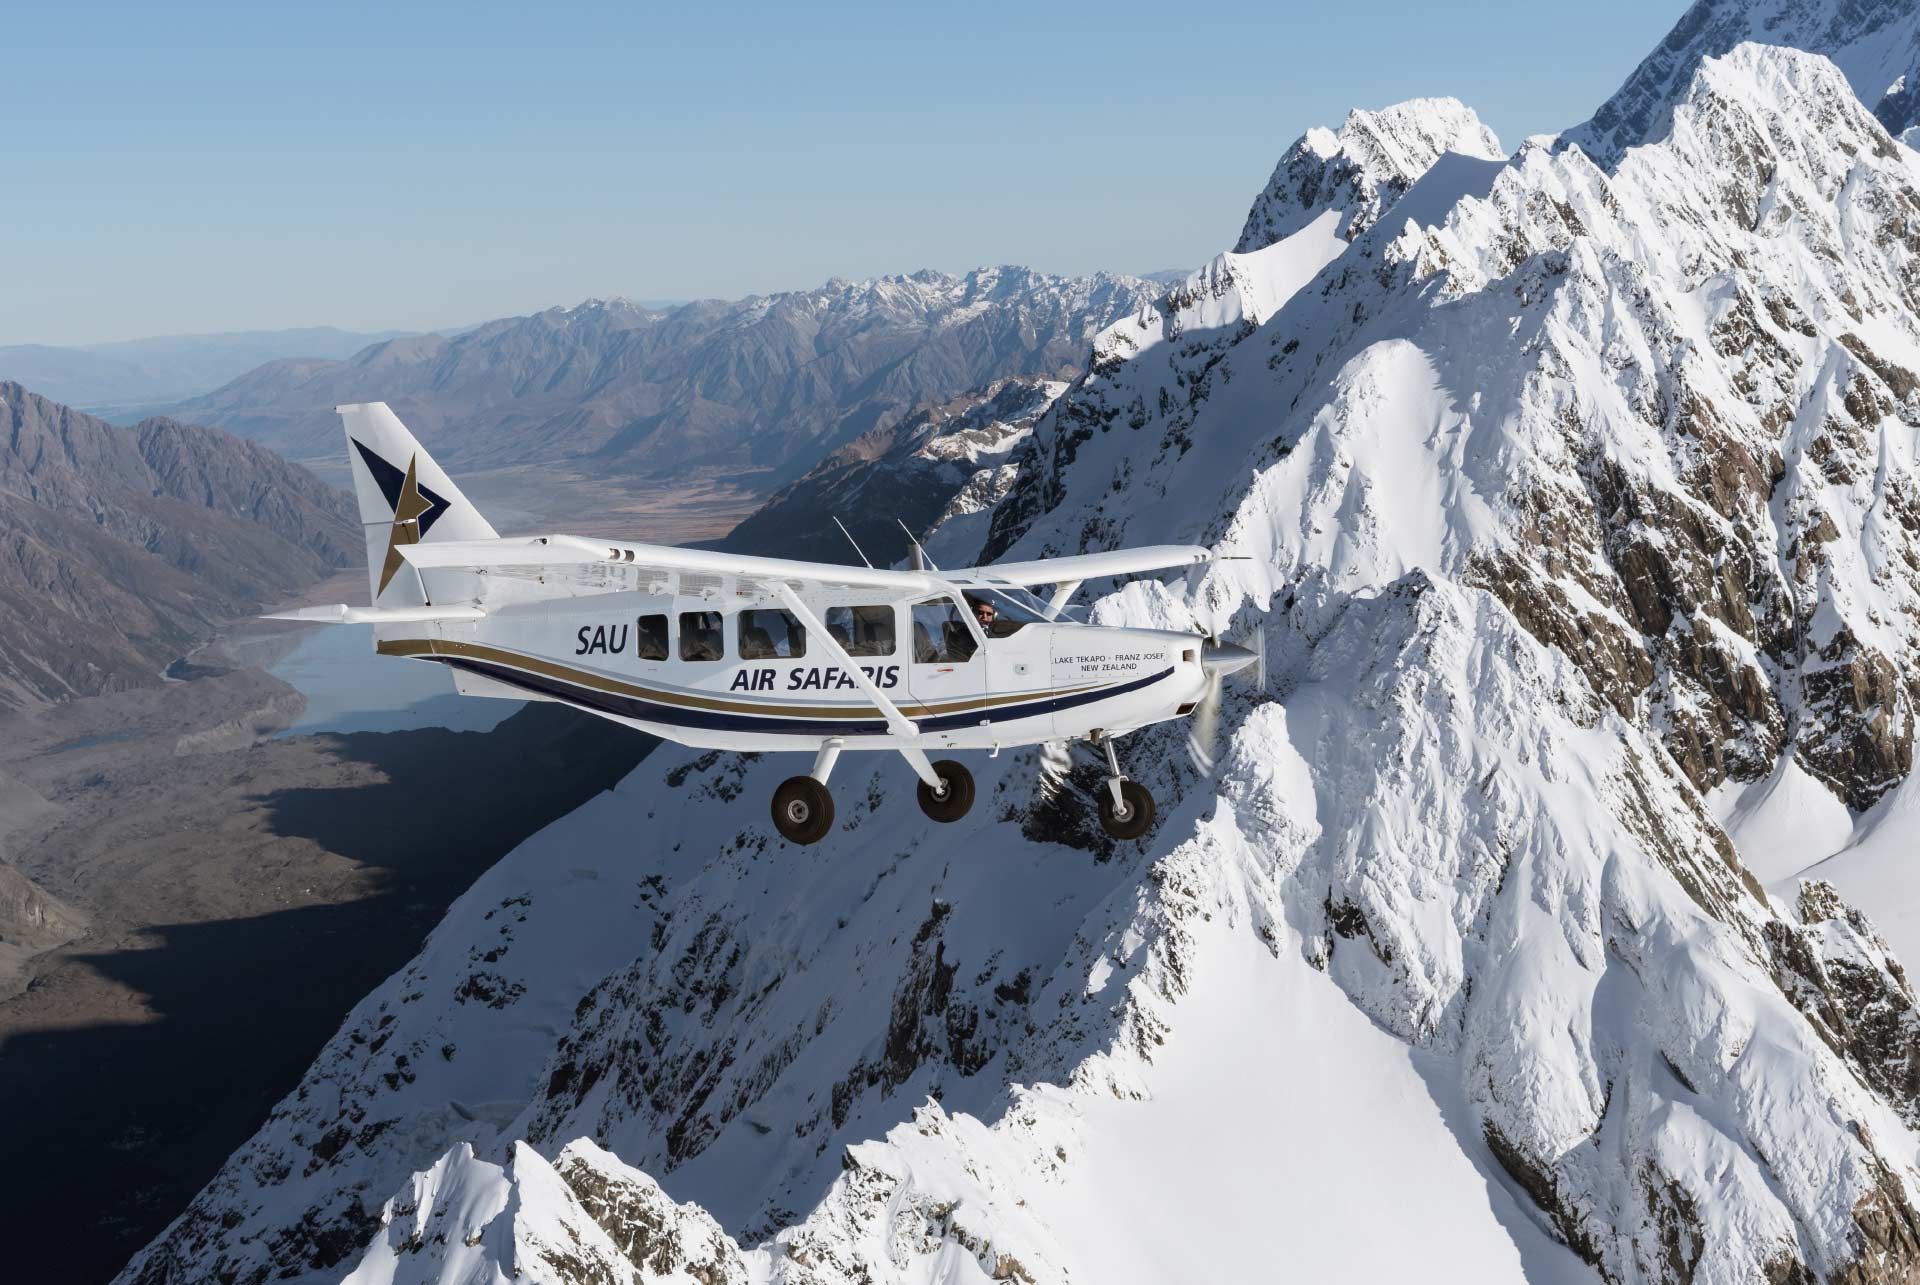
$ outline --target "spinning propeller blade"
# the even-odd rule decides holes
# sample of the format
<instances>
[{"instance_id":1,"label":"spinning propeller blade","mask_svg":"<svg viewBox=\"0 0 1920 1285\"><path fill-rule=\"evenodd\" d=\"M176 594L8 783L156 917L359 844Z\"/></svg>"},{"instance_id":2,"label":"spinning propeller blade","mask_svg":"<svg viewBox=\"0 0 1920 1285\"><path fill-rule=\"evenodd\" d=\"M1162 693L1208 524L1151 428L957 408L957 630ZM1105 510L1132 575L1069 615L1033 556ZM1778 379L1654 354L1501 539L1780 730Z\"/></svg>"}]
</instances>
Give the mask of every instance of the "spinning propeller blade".
<instances>
[{"instance_id":1,"label":"spinning propeller blade","mask_svg":"<svg viewBox=\"0 0 1920 1285\"><path fill-rule=\"evenodd\" d=\"M1038 758L1038 775L1036 793L1041 800L1051 800L1068 778L1071 768L1071 757L1067 743L1063 741L1048 741L1040 746Z\"/></svg>"},{"instance_id":2,"label":"spinning propeller blade","mask_svg":"<svg viewBox=\"0 0 1920 1285\"><path fill-rule=\"evenodd\" d=\"M1255 638L1259 651L1211 638L1202 649L1201 660L1206 672L1207 683L1201 698L1189 718L1188 749L1195 767L1203 777L1211 777L1217 765L1219 720L1224 678L1256 663L1263 663L1263 636L1257 628Z\"/></svg>"}]
</instances>

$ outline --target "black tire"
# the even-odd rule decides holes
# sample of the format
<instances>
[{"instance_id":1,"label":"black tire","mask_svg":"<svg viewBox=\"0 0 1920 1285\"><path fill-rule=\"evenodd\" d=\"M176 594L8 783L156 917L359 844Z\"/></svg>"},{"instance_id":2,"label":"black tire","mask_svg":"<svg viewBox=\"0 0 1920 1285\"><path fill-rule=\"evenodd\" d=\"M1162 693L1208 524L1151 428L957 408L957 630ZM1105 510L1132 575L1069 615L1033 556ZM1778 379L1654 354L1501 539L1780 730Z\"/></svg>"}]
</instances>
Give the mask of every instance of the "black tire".
<instances>
[{"instance_id":1,"label":"black tire","mask_svg":"<svg viewBox=\"0 0 1920 1285\"><path fill-rule=\"evenodd\" d=\"M923 781L918 783L917 794L920 807L928 817L938 822L951 823L965 816L972 806L975 796L975 784L970 772L963 764L953 760L939 760L932 763L933 770L945 783L947 788L944 797L938 795Z\"/></svg>"},{"instance_id":2,"label":"black tire","mask_svg":"<svg viewBox=\"0 0 1920 1285\"><path fill-rule=\"evenodd\" d=\"M810 776L796 776L785 781L773 792L772 815L776 830L789 841L801 845L812 845L825 837L832 827L834 819L833 799L827 787Z\"/></svg>"},{"instance_id":3,"label":"black tire","mask_svg":"<svg viewBox=\"0 0 1920 1285\"><path fill-rule=\"evenodd\" d=\"M1125 779L1120 784L1124 810L1116 810L1111 789L1104 781L1099 789L1098 798L1099 817L1103 829L1109 836L1117 840L1139 839L1149 829L1155 818L1154 799L1145 787L1130 779Z\"/></svg>"}]
</instances>

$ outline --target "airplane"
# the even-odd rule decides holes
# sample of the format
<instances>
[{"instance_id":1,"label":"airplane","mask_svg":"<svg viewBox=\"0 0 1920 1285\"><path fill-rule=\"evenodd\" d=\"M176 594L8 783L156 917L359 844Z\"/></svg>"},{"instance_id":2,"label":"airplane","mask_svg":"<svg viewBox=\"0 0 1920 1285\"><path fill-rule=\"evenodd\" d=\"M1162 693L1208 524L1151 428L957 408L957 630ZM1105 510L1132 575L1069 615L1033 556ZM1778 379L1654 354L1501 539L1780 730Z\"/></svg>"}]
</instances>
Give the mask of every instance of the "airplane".
<instances>
[{"instance_id":1,"label":"airplane","mask_svg":"<svg viewBox=\"0 0 1920 1285\"><path fill-rule=\"evenodd\" d=\"M1120 770L1115 739L1147 725L1187 716L1218 696L1220 678L1258 660L1254 652L1193 633L1084 624L1067 605L1084 581L1204 564L1215 556L1203 546L1160 546L943 572L929 565L916 541L912 569L845 566L563 535L501 537L384 402L339 406L367 551L370 606L340 604L276 613L268 619L372 624L377 654L443 664L463 695L559 702L687 746L737 751L811 751L813 766L774 791L771 817L779 834L797 846L818 843L834 826L830 776L843 751L897 751L918 777L918 806L934 822L957 822L975 802L974 778L962 763L929 752L1000 749L1083 739L1104 750L1109 773L1097 799L1100 824L1117 841L1141 838L1156 815L1151 792Z\"/></svg>"}]
</instances>

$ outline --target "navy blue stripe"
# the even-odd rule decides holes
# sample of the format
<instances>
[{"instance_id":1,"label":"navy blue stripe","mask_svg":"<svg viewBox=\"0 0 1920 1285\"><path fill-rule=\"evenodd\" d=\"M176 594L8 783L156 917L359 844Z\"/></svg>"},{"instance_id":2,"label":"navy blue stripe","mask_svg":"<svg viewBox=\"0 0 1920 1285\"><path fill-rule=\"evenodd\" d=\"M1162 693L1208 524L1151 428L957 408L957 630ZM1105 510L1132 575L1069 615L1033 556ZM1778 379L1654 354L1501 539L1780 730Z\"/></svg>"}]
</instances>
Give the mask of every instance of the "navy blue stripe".
<instances>
[{"instance_id":1,"label":"navy blue stripe","mask_svg":"<svg viewBox=\"0 0 1920 1285\"><path fill-rule=\"evenodd\" d=\"M752 716L680 706L605 692L487 662L457 657L423 656L518 688L549 695L573 704L632 719L666 725L713 730L831 735L887 735L890 730L883 719L837 720ZM922 731L939 731L1052 713L1144 688L1172 674L1172 667L1122 685L999 707L914 719Z\"/></svg>"}]
</instances>

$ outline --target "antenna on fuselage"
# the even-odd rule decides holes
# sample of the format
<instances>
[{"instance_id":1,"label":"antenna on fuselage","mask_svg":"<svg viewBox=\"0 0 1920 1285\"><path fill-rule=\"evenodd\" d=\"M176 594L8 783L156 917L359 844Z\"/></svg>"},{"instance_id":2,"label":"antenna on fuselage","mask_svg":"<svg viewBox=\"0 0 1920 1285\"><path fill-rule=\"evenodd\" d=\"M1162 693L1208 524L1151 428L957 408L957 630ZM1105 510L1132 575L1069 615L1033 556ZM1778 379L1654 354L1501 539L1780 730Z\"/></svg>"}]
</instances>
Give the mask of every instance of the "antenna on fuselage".
<instances>
[{"instance_id":1,"label":"antenna on fuselage","mask_svg":"<svg viewBox=\"0 0 1920 1285\"><path fill-rule=\"evenodd\" d=\"M896 522L908 537L912 545L911 560L911 569L917 571L938 570L910 529L896 515Z\"/></svg>"},{"instance_id":2,"label":"antenna on fuselage","mask_svg":"<svg viewBox=\"0 0 1920 1285\"><path fill-rule=\"evenodd\" d=\"M864 565L871 569L873 564L867 558L854 538L837 516L833 516L832 519L854 548L856 553L861 559Z\"/></svg>"}]
</instances>

